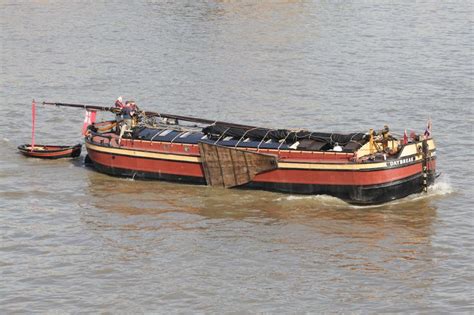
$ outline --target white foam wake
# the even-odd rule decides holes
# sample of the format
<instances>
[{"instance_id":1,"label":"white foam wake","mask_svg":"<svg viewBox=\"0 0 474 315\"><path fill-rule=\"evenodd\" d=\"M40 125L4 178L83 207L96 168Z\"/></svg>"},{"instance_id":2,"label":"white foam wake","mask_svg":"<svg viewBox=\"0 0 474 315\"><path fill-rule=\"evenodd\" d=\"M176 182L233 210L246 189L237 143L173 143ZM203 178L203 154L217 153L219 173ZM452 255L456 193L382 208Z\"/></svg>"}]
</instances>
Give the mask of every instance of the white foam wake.
<instances>
[{"instance_id":1,"label":"white foam wake","mask_svg":"<svg viewBox=\"0 0 474 315\"><path fill-rule=\"evenodd\" d=\"M430 186L428 189L428 194L433 195L447 195L453 193L455 191L450 182L449 178L445 176L440 180L436 181L434 185Z\"/></svg>"},{"instance_id":2,"label":"white foam wake","mask_svg":"<svg viewBox=\"0 0 474 315\"><path fill-rule=\"evenodd\" d=\"M454 193L455 191L451 184L449 179L447 176L443 176L442 179L438 179L433 186L428 187L428 193L419 193L408 196L404 198L388 202L384 204L370 205L353 205L349 204L338 198L326 195L290 195L278 198L276 201L302 201L306 200L311 201L317 201L324 205L341 206L346 206L356 208L365 208L380 207L388 204L391 205L425 198L427 197L442 196Z\"/></svg>"},{"instance_id":3,"label":"white foam wake","mask_svg":"<svg viewBox=\"0 0 474 315\"><path fill-rule=\"evenodd\" d=\"M323 205L342 206L348 206L349 204L338 198L332 196L326 195L287 195L289 196L285 196L277 198L276 201L288 201L293 202L304 201L317 202Z\"/></svg>"}]
</instances>

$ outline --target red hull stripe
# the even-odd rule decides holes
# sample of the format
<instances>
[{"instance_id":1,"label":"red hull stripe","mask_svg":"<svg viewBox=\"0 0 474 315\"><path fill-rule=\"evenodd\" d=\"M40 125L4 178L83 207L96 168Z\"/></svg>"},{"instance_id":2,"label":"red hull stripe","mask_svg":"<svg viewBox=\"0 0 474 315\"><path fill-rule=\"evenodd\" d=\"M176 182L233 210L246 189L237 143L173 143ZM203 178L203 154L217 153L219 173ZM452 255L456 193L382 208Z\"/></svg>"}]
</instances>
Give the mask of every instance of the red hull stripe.
<instances>
[{"instance_id":1,"label":"red hull stripe","mask_svg":"<svg viewBox=\"0 0 474 315\"><path fill-rule=\"evenodd\" d=\"M409 177L421 172L422 168L420 163L392 169L368 171L361 171L357 172L353 171L300 170L290 169L279 169L269 172L257 175L254 179L255 182L269 182L284 183L307 184L340 185L371 185L387 183Z\"/></svg>"},{"instance_id":2,"label":"red hull stripe","mask_svg":"<svg viewBox=\"0 0 474 315\"><path fill-rule=\"evenodd\" d=\"M195 156L174 154L169 153L155 152L134 150L126 149L115 147L104 147L89 143L86 144L87 149L114 155L128 156L134 158L156 159L165 160L177 161L182 162L188 162L201 163L201 159Z\"/></svg>"},{"instance_id":3,"label":"red hull stripe","mask_svg":"<svg viewBox=\"0 0 474 315\"><path fill-rule=\"evenodd\" d=\"M333 185L373 185L387 183L409 177L421 172L421 163L418 163L395 168L388 168L381 170L365 171L359 171L300 169L279 169L257 175L253 181L260 182L289 183L302 184ZM199 177L204 177L204 175L201 163L193 163L174 160L170 160L113 154L106 152L97 151L88 145L88 151L91 159L95 162L108 167L133 170L147 172ZM435 169L435 161L433 160L430 166L431 169Z\"/></svg>"},{"instance_id":4,"label":"red hull stripe","mask_svg":"<svg viewBox=\"0 0 474 315\"><path fill-rule=\"evenodd\" d=\"M408 163L403 165L387 166L387 162L353 163L329 163L293 162L286 161L284 162L278 161L278 169L309 170L347 171L365 171L382 170L400 168L404 168L409 165ZM145 151L114 147L106 147L97 145L87 142L86 145L87 149L109 154L124 156L129 156L134 158L168 160L172 161L196 163L200 164L201 160L199 156L159 152ZM418 165L422 158L413 156L414 161L410 164L415 165Z\"/></svg>"},{"instance_id":5,"label":"red hull stripe","mask_svg":"<svg viewBox=\"0 0 474 315\"><path fill-rule=\"evenodd\" d=\"M159 159L143 158L131 156L117 155L96 151L88 147L88 152L91 160L105 166L110 167L125 169L155 173L161 173L177 175L200 177L204 177L201 164L199 163L185 163L178 161Z\"/></svg>"}]
</instances>

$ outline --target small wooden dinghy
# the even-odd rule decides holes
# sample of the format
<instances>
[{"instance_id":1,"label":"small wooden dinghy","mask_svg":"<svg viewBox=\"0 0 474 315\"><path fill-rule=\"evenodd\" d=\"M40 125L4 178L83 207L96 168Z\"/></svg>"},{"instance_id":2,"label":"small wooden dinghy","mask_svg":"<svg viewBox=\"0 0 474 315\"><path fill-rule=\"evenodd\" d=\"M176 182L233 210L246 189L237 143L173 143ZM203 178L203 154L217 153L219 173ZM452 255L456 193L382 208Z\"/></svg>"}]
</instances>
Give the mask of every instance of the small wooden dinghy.
<instances>
[{"instance_id":1,"label":"small wooden dinghy","mask_svg":"<svg viewBox=\"0 0 474 315\"><path fill-rule=\"evenodd\" d=\"M32 157L48 159L68 158L72 158L80 156L82 144L78 144L73 146L67 146L45 145L34 145L33 151L30 144L26 144L18 146L18 150L24 155L28 157Z\"/></svg>"}]
</instances>

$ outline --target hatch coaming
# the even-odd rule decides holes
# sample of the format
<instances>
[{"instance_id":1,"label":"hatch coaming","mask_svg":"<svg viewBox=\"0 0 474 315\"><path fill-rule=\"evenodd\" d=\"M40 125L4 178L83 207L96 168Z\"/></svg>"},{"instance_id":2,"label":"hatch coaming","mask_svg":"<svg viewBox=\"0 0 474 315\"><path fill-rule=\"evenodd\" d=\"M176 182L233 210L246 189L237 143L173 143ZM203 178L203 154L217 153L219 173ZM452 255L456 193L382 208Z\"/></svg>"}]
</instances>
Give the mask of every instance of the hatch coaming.
<instances>
[{"instance_id":1,"label":"hatch coaming","mask_svg":"<svg viewBox=\"0 0 474 315\"><path fill-rule=\"evenodd\" d=\"M88 141L96 145L115 148L120 148L126 150L133 150L151 152L177 154L195 156L200 156L200 152L198 144L192 144L173 142L152 141L148 140L128 139L123 138L118 146L118 136L113 133L107 133L105 134L93 134L88 137ZM275 155L281 162L314 163L351 163L354 157L354 153L323 151L282 150L246 147L239 147L235 149L247 151Z\"/></svg>"},{"instance_id":2,"label":"hatch coaming","mask_svg":"<svg viewBox=\"0 0 474 315\"><path fill-rule=\"evenodd\" d=\"M333 133L319 133L303 131L295 132L282 129L277 130L260 128L256 128L246 131L227 128L220 134L216 134L216 129L208 129L212 126L201 128L194 126L191 127L178 125L162 126L156 127L135 127L133 132L125 135L125 138L131 138L135 140L145 140L157 142L183 143L190 144L197 144L203 141L211 141L215 144L229 147L265 149L297 151L336 152L352 153L359 149L366 141L362 133L358 133L346 135ZM115 127L115 122L110 121L94 124L95 128L94 133L99 134L110 133ZM343 143L335 140L347 141Z\"/></svg>"}]
</instances>

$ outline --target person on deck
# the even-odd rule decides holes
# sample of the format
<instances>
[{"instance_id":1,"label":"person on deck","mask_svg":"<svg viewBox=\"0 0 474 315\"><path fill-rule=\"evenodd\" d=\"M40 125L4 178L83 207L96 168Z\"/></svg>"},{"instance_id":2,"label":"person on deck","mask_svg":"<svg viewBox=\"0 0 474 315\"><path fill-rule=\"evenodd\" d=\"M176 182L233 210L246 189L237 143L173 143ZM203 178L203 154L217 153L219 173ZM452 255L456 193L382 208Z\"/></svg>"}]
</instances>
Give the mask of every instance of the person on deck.
<instances>
[{"instance_id":1,"label":"person on deck","mask_svg":"<svg viewBox=\"0 0 474 315\"><path fill-rule=\"evenodd\" d=\"M116 108L120 108L120 109L124 107L122 96L119 96L116 100L114 105Z\"/></svg>"},{"instance_id":2,"label":"person on deck","mask_svg":"<svg viewBox=\"0 0 474 315\"><path fill-rule=\"evenodd\" d=\"M123 107L121 111L121 115L123 119L121 124L119 140L118 142L120 146L120 144L121 140L125 132L129 132L133 129L131 129L133 126L132 120L135 113L136 106L134 102L128 101L127 101Z\"/></svg>"},{"instance_id":3,"label":"person on deck","mask_svg":"<svg viewBox=\"0 0 474 315\"><path fill-rule=\"evenodd\" d=\"M136 101L129 101L129 106L135 111L137 110L137 106L135 102Z\"/></svg>"},{"instance_id":4,"label":"person on deck","mask_svg":"<svg viewBox=\"0 0 474 315\"><path fill-rule=\"evenodd\" d=\"M119 96L116 100L114 105L114 109L116 114L116 129L118 134L119 126L120 122L122 121L122 117L121 112L124 106L122 98L122 96Z\"/></svg>"},{"instance_id":5,"label":"person on deck","mask_svg":"<svg viewBox=\"0 0 474 315\"><path fill-rule=\"evenodd\" d=\"M132 123L131 128L135 127L138 123L139 118L140 114L140 111L138 107L134 101L130 101L130 104L129 104L134 114L133 113L132 119Z\"/></svg>"},{"instance_id":6,"label":"person on deck","mask_svg":"<svg viewBox=\"0 0 474 315\"><path fill-rule=\"evenodd\" d=\"M389 132L389 128L388 125L385 125L381 132L382 136L382 146L385 152L387 150L388 146L389 137L390 139L391 137L391 136Z\"/></svg>"}]
</instances>

